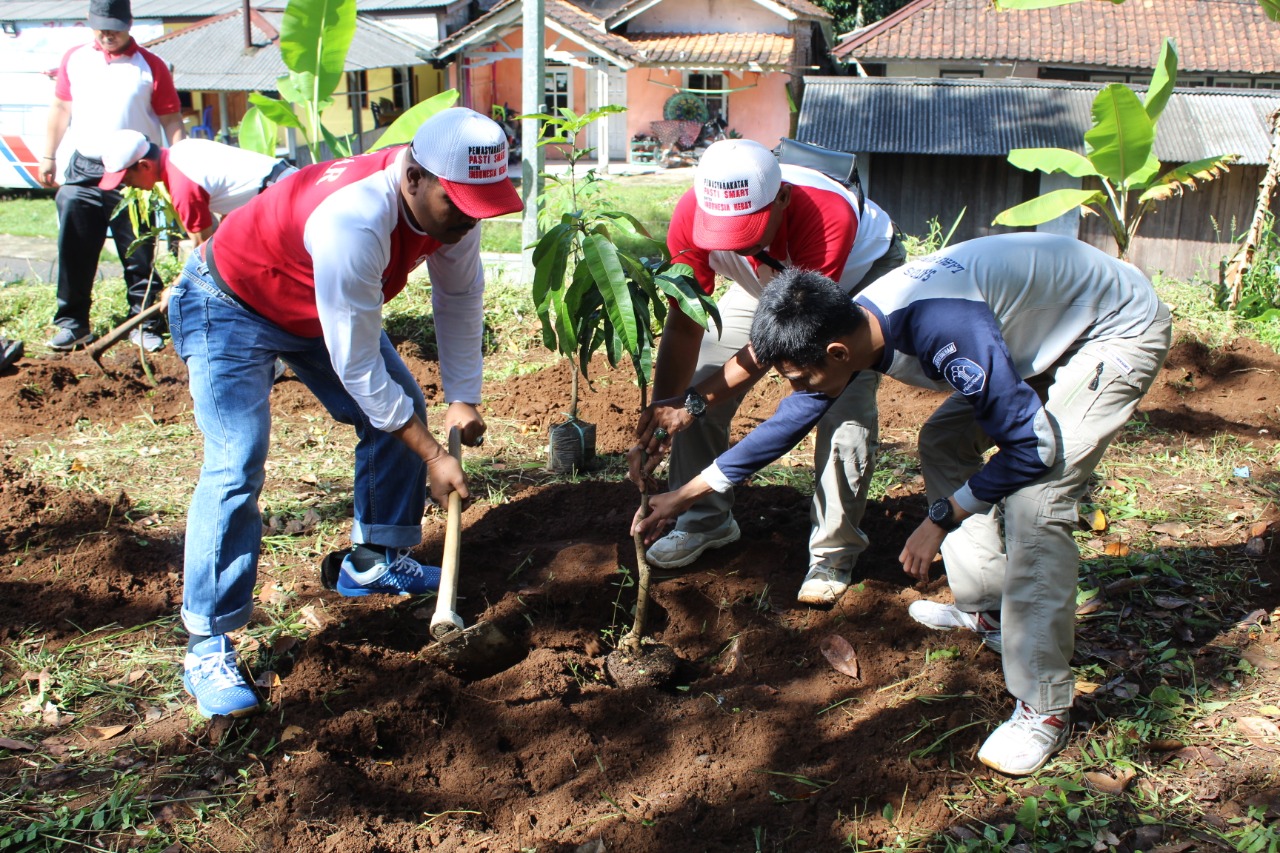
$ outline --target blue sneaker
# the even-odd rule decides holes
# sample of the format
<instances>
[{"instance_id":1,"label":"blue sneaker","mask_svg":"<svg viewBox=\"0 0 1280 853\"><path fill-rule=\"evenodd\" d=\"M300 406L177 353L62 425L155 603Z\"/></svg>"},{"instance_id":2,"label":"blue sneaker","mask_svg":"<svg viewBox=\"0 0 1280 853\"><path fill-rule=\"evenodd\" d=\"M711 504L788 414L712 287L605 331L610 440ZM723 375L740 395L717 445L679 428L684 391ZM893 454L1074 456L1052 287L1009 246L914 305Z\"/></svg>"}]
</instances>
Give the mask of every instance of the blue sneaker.
<instances>
[{"instance_id":1,"label":"blue sneaker","mask_svg":"<svg viewBox=\"0 0 1280 853\"><path fill-rule=\"evenodd\" d=\"M235 649L225 635L215 635L197 645L187 653L184 663L183 683L187 692L197 699L197 709L202 716L209 718L220 715L236 717L250 714L258 710L258 698L239 670Z\"/></svg>"},{"instance_id":2,"label":"blue sneaker","mask_svg":"<svg viewBox=\"0 0 1280 853\"><path fill-rule=\"evenodd\" d=\"M407 548L401 549L387 548L383 559L365 572L357 571L350 553L344 558L336 585L337 592L348 597L359 597L371 594L417 595L438 590L441 570L437 567L421 564L411 557Z\"/></svg>"}]
</instances>

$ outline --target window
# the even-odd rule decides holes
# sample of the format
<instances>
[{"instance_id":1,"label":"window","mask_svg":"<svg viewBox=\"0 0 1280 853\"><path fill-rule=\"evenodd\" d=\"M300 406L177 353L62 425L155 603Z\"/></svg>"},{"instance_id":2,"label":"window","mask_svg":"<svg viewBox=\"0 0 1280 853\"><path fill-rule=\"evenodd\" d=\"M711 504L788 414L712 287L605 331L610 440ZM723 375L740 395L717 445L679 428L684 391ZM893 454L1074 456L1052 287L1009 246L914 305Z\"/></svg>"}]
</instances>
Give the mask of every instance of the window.
<instances>
[{"instance_id":1,"label":"window","mask_svg":"<svg viewBox=\"0 0 1280 853\"><path fill-rule=\"evenodd\" d=\"M983 77L983 73L981 69L942 69L940 72L940 77L946 79L979 79Z\"/></svg>"},{"instance_id":2,"label":"window","mask_svg":"<svg viewBox=\"0 0 1280 853\"><path fill-rule=\"evenodd\" d=\"M726 88L723 73L689 72L686 76L685 88L694 91L690 92L704 102L707 109L708 118L713 119L718 116L727 120L727 95L720 93Z\"/></svg>"},{"instance_id":3,"label":"window","mask_svg":"<svg viewBox=\"0 0 1280 853\"><path fill-rule=\"evenodd\" d=\"M555 67L549 63L544 73L544 84L543 111L548 114L555 115L560 115L559 108L571 108L570 87L570 69L566 66Z\"/></svg>"},{"instance_id":4,"label":"window","mask_svg":"<svg viewBox=\"0 0 1280 853\"><path fill-rule=\"evenodd\" d=\"M1280 80L1275 80L1259 79L1255 81L1255 88L1262 89L1272 89L1270 90L1280 89Z\"/></svg>"},{"instance_id":5,"label":"window","mask_svg":"<svg viewBox=\"0 0 1280 853\"><path fill-rule=\"evenodd\" d=\"M1212 86L1219 88L1234 88L1245 89L1252 88L1251 82L1248 78L1232 77L1218 77L1213 79Z\"/></svg>"},{"instance_id":6,"label":"window","mask_svg":"<svg viewBox=\"0 0 1280 853\"><path fill-rule=\"evenodd\" d=\"M368 107L367 76L365 71L358 71L346 73L347 91L351 107L354 110Z\"/></svg>"}]
</instances>

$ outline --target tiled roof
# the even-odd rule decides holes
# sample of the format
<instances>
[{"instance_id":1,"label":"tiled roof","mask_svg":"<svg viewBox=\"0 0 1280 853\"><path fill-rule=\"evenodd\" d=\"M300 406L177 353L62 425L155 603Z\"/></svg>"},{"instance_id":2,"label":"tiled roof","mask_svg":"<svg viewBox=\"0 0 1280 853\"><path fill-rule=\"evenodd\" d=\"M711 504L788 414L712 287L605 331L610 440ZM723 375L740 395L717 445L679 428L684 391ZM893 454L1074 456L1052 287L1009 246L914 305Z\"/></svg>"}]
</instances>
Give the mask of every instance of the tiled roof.
<instances>
[{"instance_id":1,"label":"tiled roof","mask_svg":"<svg viewBox=\"0 0 1280 853\"><path fill-rule=\"evenodd\" d=\"M1013 78L988 80L828 77L807 77L795 138L834 149L859 152L939 155L1004 156L1015 147L1058 147L1083 152L1083 133L1092 126L1091 104L1103 84ZM1268 117L1280 107L1280 93L1257 90L1192 88L1175 90L1160 117L1154 151L1163 163L1184 163L1227 153L1239 154L1243 165L1266 164L1271 146Z\"/></svg>"},{"instance_id":2,"label":"tiled roof","mask_svg":"<svg viewBox=\"0 0 1280 853\"><path fill-rule=\"evenodd\" d=\"M1130 0L1117 5L1093 0L1040 10L994 11L990 0L915 0L895 13L845 40L832 52L839 58L863 61L916 60L1032 61L1047 64L1151 70L1158 55L1162 38L1175 38L1181 71L1268 74L1280 72L1280 25L1267 19L1257 0Z\"/></svg>"},{"instance_id":3,"label":"tiled roof","mask_svg":"<svg viewBox=\"0 0 1280 853\"><path fill-rule=\"evenodd\" d=\"M566 0L546 0L544 10L546 16L577 36L585 44L591 45L625 61L634 61L640 57L629 41L606 30L602 19ZM435 52L437 58L444 59L469 46L482 45L490 41L490 34L521 27L522 11L520 0L501 0L486 14L457 31L440 43Z\"/></svg>"},{"instance_id":4,"label":"tiled roof","mask_svg":"<svg viewBox=\"0 0 1280 853\"><path fill-rule=\"evenodd\" d=\"M764 68L786 67L793 64L794 39L788 36L773 34L748 33L695 34L637 33L630 37L631 44L639 51L645 62L660 64L735 66L757 65Z\"/></svg>"}]
</instances>

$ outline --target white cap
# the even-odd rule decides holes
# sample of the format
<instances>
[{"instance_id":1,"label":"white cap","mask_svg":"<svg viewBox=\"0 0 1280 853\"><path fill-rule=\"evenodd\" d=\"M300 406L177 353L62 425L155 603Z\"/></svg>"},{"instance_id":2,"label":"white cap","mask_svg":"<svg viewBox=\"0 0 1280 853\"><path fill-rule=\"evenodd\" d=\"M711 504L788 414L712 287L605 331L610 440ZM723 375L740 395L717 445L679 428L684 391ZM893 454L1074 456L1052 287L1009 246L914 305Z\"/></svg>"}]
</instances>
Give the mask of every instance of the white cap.
<instances>
[{"instance_id":1,"label":"white cap","mask_svg":"<svg viewBox=\"0 0 1280 853\"><path fill-rule=\"evenodd\" d=\"M781 187L781 170L772 152L758 142L742 139L716 141L706 149L696 168L694 186L698 205L694 220L694 242L700 249L735 251L757 245L768 223L770 208Z\"/></svg>"},{"instance_id":2,"label":"white cap","mask_svg":"<svg viewBox=\"0 0 1280 853\"><path fill-rule=\"evenodd\" d=\"M134 130L124 129L109 133L103 143L101 157L104 167L104 174L99 185L100 189L111 190L115 189L121 184L128 169L149 153L152 144L144 134Z\"/></svg>"},{"instance_id":3,"label":"white cap","mask_svg":"<svg viewBox=\"0 0 1280 853\"><path fill-rule=\"evenodd\" d=\"M508 177L508 147L505 131L490 118L467 108L455 107L444 110L428 119L416 130L412 143L412 154L416 162L439 179L450 199L468 216L481 219L523 210L523 202Z\"/></svg>"}]
</instances>

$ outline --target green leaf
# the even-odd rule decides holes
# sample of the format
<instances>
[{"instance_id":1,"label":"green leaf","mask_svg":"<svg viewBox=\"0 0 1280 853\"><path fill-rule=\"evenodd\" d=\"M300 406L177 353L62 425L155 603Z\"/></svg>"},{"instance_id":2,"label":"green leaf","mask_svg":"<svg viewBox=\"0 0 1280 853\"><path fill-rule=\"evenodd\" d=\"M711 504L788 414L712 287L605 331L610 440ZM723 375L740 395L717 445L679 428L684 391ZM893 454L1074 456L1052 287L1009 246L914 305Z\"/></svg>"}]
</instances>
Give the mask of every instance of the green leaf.
<instances>
[{"instance_id":1,"label":"green leaf","mask_svg":"<svg viewBox=\"0 0 1280 853\"><path fill-rule=\"evenodd\" d=\"M347 158L351 156L352 152L350 140L349 136L338 137L333 134L324 126L320 124L320 129L324 139L336 159Z\"/></svg>"},{"instance_id":2,"label":"green leaf","mask_svg":"<svg viewBox=\"0 0 1280 853\"><path fill-rule=\"evenodd\" d=\"M1008 162L1018 168L1028 171L1041 171L1049 174L1063 172L1075 177L1097 176L1098 172L1090 160L1077 152L1060 148L1021 148L1011 150L1008 155Z\"/></svg>"},{"instance_id":3,"label":"green leaf","mask_svg":"<svg viewBox=\"0 0 1280 853\"><path fill-rule=\"evenodd\" d=\"M343 75L347 53L356 29L356 0L289 0L285 8L280 30L279 46L282 59L290 71L314 75L314 83L304 91L308 100L319 101L332 95Z\"/></svg>"},{"instance_id":4,"label":"green leaf","mask_svg":"<svg viewBox=\"0 0 1280 853\"><path fill-rule=\"evenodd\" d=\"M605 237L599 234L590 234L584 240L584 260L602 296L607 314L622 342L626 353L635 355L639 354L639 340L632 303L630 287L617 256L617 248Z\"/></svg>"},{"instance_id":5,"label":"green leaf","mask_svg":"<svg viewBox=\"0 0 1280 853\"><path fill-rule=\"evenodd\" d=\"M1165 38L1145 99L1145 111L1153 124L1157 122L1166 105L1175 83L1177 75L1177 53L1173 39Z\"/></svg>"},{"instance_id":6,"label":"green leaf","mask_svg":"<svg viewBox=\"0 0 1280 853\"><path fill-rule=\"evenodd\" d=\"M1181 194L1185 188L1193 189L1197 187L1197 181L1206 182L1213 180L1227 171L1229 164L1236 162L1240 157L1236 154L1227 154L1202 159L1173 169L1163 175L1139 197L1139 204L1147 201L1160 202Z\"/></svg>"},{"instance_id":7,"label":"green leaf","mask_svg":"<svg viewBox=\"0 0 1280 853\"><path fill-rule=\"evenodd\" d=\"M1052 220L1081 206L1104 201L1105 197L1101 191L1091 190L1062 189L1051 192L1008 209L997 215L992 224L1017 227L1038 225Z\"/></svg>"},{"instance_id":8,"label":"green leaf","mask_svg":"<svg viewBox=\"0 0 1280 853\"><path fill-rule=\"evenodd\" d=\"M1276 22L1280 22L1280 0L1259 0L1260 5L1263 10L1269 19Z\"/></svg>"},{"instance_id":9,"label":"green leaf","mask_svg":"<svg viewBox=\"0 0 1280 853\"><path fill-rule=\"evenodd\" d=\"M562 290L568 257L572 244L572 227L563 223L549 230L535 246L533 257L535 270L532 294L534 305L542 325L543 343L547 348L564 354L566 350L557 347L557 338L551 317L551 301L553 292L558 293Z\"/></svg>"},{"instance_id":10,"label":"green leaf","mask_svg":"<svg viewBox=\"0 0 1280 853\"><path fill-rule=\"evenodd\" d=\"M276 152L278 125L258 107L254 105L245 114L239 127L239 146L244 149L274 157Z\"/></svg>"},{"instance_id":11,"label":"green leaf","mask_svg":"<svg viewBox=\"0 0 1280 853\"><path fill-rule=\"evenodd\" d=\"M419 127L428 119L445 109L452 107L459 97L457 89L449 89L415 105L400 116L386 129L373 146L368 149L370 152L391 146L410 142Z\"/></svg>"},{"instance_id":12,"label":"green leaf","mask_svg":"<svg viewBox=\"0 0 1280 853\"><path fill-rule=\"evenodd\" d=\"M1094 99L1092 110L1094 125L1084 136L1087 156L1098 172L1115 186L1121 185L1146 164L1155 139L1155 127L1137 96L1131 89L1121 84L1110 84L1102 89Z\"/></svg>"},{"instance_id":13,"label":"green leaf","mask_svg":"<svg viewBox=\"0 0 1280 853\"><path fill-rule=\"evenodd\" d=\"M706 295L693 277L691 268L680 264L655 277L655 282L664 294L672 299L685 315L699 324L703 329L707 329L710 317L714 317L717 328L721 328L721 322L717 307ZM678 267L689 269L688 273L677 272Z\"/></svg>"},{"instance_id":14,"label":"green leaf","mask_svg":"<svg viewBox=\"0 0 1280 853\"><path fill-rule=\"evenodd\" d=\"M1161 164L1153 150L1143 167L1131 176L1125 188L1127 190L1133 190L1145 188L1160 170Z\"/></svg>"},{"instance_id":15,"label":"green leaf","mask_svg":"<svg viewBox=\"0 0 1280 853\"><path fill-rule=\"evenodd\" d=\"M302 129L303 126L290 104L282 100L274 99L255 91L249 95L249 101L267 117L278 125Z\"/></svg>"}]
</instances>

